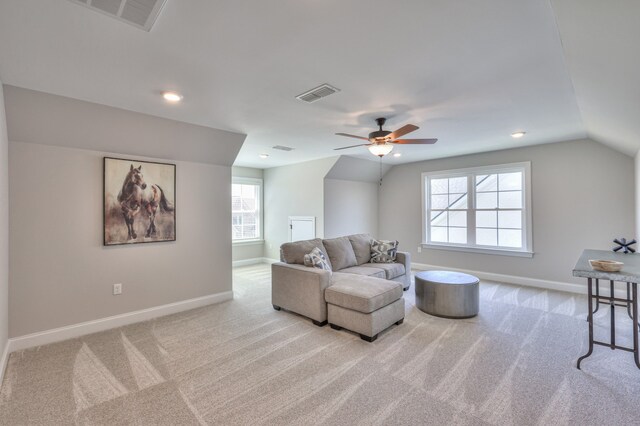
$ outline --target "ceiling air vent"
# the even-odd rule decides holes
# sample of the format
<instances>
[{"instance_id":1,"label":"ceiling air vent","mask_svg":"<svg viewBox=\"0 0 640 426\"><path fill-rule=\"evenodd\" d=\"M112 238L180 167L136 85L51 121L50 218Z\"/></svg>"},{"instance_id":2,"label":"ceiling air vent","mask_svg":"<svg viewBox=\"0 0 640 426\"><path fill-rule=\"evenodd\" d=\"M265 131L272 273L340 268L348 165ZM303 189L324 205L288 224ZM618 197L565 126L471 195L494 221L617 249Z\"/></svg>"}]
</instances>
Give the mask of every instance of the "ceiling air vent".
<instances>
[{"instance_id":1,"label":"ceiling air vent","mask_svg":"<svg viewBox=\"0 0 640 426\"><path fill-rule=\"evenodd\" d=\"M286 152L294 150L294 148L285 146L284 146L277 145L272 147L272 148L277 150L288 151Z\"/></svg>"},{"instance_id":2,"label":"ceiling air vent","mask_svg":"<svg viewBox=\"0 0 640 426\"><path fill-rule=\"evenodd\" d=\"M340 91L340 90L328 84L322 84L322 85L308 91L295 97L298 99L305 102L310 103L314 102L320 99Z\"/></svg>"},{"instance_id":3,"label":"ceiling air vent","mask_svg":"<svg viewBox=\"0 0 640 426\"><path fill-rule=\"evenodd\" d=\"M146 31L150 31L166 1L167 0L69 0L74 3L83 5L95 11L102 13Z\"/></svg>"}]
</instances>

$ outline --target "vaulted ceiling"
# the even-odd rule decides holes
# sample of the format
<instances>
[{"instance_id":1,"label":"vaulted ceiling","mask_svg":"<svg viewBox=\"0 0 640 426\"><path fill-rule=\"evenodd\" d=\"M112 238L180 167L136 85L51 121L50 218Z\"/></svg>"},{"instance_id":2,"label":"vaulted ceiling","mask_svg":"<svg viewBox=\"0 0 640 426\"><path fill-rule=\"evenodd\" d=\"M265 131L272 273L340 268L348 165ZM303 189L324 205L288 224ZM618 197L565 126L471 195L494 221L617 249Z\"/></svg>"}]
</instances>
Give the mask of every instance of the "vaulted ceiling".
<instances>
[{"instance_id":1,"label":"vaulted ceiling","mask_svg":"<svg viewBox=\"0 0 640 426\"><path fill-rule=\"evenodd\" d=\"M353 144L353 140L336 137L335 131L365 135L373 130L375 117L386 116L389 130L410 122L421 127L411 137L439 137L437 145L400 147L402 158L386 157L389 164L589 137L632 155L640 146L640 55L636 45L640 37L640 2L633 0L606 2L595 0L417 0L397 2L374 0L287 0L274 3L261 0L169 0L149 33L65 0L1 0L0 5L0 79L9 84L249 135L235 163L243 166L269 167L336 155L334 148ZM310 105L294 99L296 95L325 82L342 90ZM159 93L172 88L185 95L182 104L165 104ZM364 147L340 152L372 159ZM516 140L509 136L515 130L526 130L526 137ZM294 147L290 153L271 149L274 144ZM265 160L257 156L263 152L271 155Z\"/></svg>"}]
</instances>

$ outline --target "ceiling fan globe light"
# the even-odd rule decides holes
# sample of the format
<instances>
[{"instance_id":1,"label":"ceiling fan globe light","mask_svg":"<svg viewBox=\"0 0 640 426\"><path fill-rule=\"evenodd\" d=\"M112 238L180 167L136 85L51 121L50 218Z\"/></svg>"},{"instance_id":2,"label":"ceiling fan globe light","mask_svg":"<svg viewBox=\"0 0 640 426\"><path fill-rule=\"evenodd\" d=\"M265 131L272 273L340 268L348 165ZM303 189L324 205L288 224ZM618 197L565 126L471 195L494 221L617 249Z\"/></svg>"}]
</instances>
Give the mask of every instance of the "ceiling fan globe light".
<instances>
[{"instance_id":1,"label":"ceiling fan globe light","mask_svg":"<svg viewBox=\"0 0 640 426\"><path fill-rule=\"evenodd\" d=\"M393 145L386 143L382 144L375 144L368 147L369 151L374 155L382 157L390 153L393 149Z\"/></svg>"}]
</instances>

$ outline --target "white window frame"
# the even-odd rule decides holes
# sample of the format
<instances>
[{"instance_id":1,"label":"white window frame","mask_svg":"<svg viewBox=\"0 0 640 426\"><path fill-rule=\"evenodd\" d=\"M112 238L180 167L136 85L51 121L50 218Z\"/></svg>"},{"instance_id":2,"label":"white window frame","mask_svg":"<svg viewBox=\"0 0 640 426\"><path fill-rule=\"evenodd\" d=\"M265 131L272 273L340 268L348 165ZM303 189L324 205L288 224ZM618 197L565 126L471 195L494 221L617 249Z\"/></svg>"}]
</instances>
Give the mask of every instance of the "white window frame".
<instances>
[{"instance_id":1,"label":"white window frame","mask_svg":"<svg viewBox=\"0 0 640 426\"><path fill-rule=\"evenodd\" d=\"M263 223L263 180L258 178L238 177L232 177L232 184L238 184L257 185L259 188L258 213L257 224L259 232L257 238L238 239L234 239L232 234L232 245L243 245L262 244L264 241L263 234L264 230Z\"/></svg>"},{"instance_id":2,"label":"white window frame","mask_svg":"<svg viewBox=\"0 0 640 426\"><path fill-rule=\"evenodd\" d=\"M425 172L421 174L422 184L422 247L430 249L436 249L523 257L533 257L532 195L531 190L531 162L526 162L515 163L429 172ZM426 183L432 179L468 176L475 176L481 174L507 173L517 171L523 171L523 187L523 248L494 247L480 246L475 245L475 234L476 228L475 223L476 201L475 181L472 177L468 179L467 198L467 238L468 244L463 244L431 242L430 237L430 228L428 220L430 209L428 204L430 200L430 186Z\"/></svg>"}]
</instances>

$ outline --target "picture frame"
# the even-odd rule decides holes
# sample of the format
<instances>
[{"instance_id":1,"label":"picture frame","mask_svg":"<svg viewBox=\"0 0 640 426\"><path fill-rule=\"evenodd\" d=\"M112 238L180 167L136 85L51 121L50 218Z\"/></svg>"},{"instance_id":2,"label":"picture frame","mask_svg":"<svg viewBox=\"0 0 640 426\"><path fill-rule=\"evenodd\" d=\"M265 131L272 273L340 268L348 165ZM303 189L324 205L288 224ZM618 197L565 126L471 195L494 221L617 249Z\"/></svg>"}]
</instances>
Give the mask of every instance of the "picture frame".
<instances>
[{"instance_id":1,"label":"picture frame","mask_svg":"<svg viewBox=\"0 0 640 426\"><path fill-rule=\"evenodd\" d=\"M131 159L117 158L104 156L103 161L103 242L104 246L176 241L176 164Z\"/></svg>"}]
</instances>

